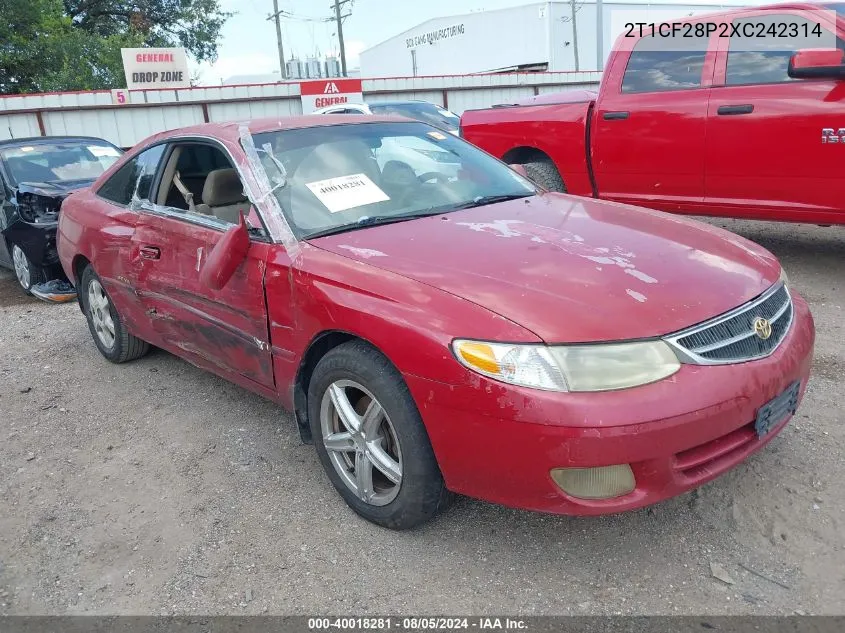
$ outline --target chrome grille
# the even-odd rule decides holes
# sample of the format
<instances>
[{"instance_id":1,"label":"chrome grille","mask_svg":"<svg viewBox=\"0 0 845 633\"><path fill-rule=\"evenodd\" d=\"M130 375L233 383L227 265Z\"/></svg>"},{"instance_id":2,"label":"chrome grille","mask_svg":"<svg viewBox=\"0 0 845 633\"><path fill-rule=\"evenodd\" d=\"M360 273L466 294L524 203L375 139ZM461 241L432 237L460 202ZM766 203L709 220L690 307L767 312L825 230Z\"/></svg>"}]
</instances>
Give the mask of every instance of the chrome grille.
<instances>
[{"instance_id":1,"label":"chrome grille","mask_svg":"<svg viewBox=\"0 0 845 633\"><path fill-rule=\"evenodd\" d=\"M716 364L749 361L770 355L780 344L788 331L793 319L793 308L791 298L785 285L781 285L768 291L750 303L717 318L679 333L667 339L687 362L699 364ZM766 339L760 338L755 332L753 323L759 318L767 319L771 326L771 335Z\"/></svg>"}]
</instances>

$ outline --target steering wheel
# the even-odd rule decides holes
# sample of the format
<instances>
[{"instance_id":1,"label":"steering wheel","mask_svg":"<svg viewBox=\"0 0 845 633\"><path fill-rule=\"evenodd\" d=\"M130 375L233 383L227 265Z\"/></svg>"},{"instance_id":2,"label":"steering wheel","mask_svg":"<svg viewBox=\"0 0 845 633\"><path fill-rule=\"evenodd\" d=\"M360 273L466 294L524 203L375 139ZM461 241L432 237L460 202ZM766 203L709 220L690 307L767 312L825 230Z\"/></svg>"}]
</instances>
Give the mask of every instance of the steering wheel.
<instances>
[{"instance_id":1,"label":"steering wheel","mask_svg":"<svg viewBox=\"0 0 845 633\"><path fill-rule=\"evenodd\" d=\"M444 174L440 172L432 171L421 174L418 176L418 180L422 183L426 183L432 181L445 184L448 183L448 177Z\"/></svg>"}]
</instances>

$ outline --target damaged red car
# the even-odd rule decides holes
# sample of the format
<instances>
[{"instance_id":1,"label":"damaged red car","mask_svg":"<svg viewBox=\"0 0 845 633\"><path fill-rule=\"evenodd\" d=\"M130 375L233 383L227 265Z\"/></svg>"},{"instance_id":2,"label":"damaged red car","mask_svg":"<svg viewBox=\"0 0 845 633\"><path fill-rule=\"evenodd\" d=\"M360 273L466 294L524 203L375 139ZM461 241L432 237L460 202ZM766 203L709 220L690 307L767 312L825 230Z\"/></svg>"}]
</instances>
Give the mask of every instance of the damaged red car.
<instances>
[{"instance_id":1,"label":"damaged red car","mask_svg":"<svg viewBox=\"0 0 845 633\"><path fill-rule=\"evenodd\" d=\"M87 137L54 137L43 137L0 140L0 246L0 264L13 270L23 291L46 300L61 301L75 296L64 278L56 250L57 221L62 202L71 192L90 185L121 156L122 150L102 139Z\"/></svg>"},{"instance_id":2,"label":"damaged red car","mask_svg":"<svg viewBox=\"0 0 845 633\"><path fill-rule=\"evenodd\" d=\"M198 126L159 134L135 147L92 186L67 198L59 224L58 249L65 271L76 287L96 347L111 362L131 361L155 345L293 410L303 440L312 441L328 477L343 499L363 518L394 529L414 527L435 515L457 493L514 507L561 514L594 515L634 509L683 493L715 478L766 445L788 422L807 388L815 329L806 302L791 289L776 258L739 236L690 220L620 204L543 192L517 172L464 141L420 122L338 115Z\"/></svg>"}]
</instances>

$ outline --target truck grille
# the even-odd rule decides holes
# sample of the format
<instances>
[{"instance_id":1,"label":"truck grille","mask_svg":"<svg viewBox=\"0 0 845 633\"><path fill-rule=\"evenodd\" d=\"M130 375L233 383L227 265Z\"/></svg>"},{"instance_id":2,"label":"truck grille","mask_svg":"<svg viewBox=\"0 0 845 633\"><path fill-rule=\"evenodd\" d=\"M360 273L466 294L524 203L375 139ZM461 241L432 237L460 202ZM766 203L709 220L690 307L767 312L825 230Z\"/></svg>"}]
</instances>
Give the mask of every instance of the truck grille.
<instances>
[{"instance_id":1,"label":"truck grille","mask_svg":"<svg viewBox=\"0 0 845 633\"><path fill-rule=\"evenodd\" d=\"M698 364L721 364L741 362L762 358L771 354L780 344L788 331L793 319L792 300L785 285L781 284L765 293L750 303L717 318L679 333L667 339L687 362ZM761 338L755 330L755 322L759 319L766 319L772 329L768 338Z\"/></svg>"}]
</instances>

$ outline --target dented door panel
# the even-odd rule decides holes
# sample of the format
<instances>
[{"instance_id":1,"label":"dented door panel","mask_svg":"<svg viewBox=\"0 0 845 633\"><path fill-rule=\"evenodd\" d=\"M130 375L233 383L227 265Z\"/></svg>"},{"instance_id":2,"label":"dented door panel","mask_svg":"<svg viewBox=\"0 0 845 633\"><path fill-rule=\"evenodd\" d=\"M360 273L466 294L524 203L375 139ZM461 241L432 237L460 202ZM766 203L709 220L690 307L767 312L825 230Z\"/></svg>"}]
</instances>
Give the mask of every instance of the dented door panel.
<instances>
[{"instance_id":1,"label":"dented door panel","mask_svg":"<svg viewBox=\"0 0 845 633\"><path fill-rule=\"evenodd\" d=\"M130 258L145 316L151 323L160 344L221 375L238 375L265 387L273 387L273 375L263 283L269 244L253 242L247 257L224 288L218 291L202 286L199 279L202 266L222 235L222 231L158 213L142 211L132 241Z\"/></svg>"}]
</instances>

